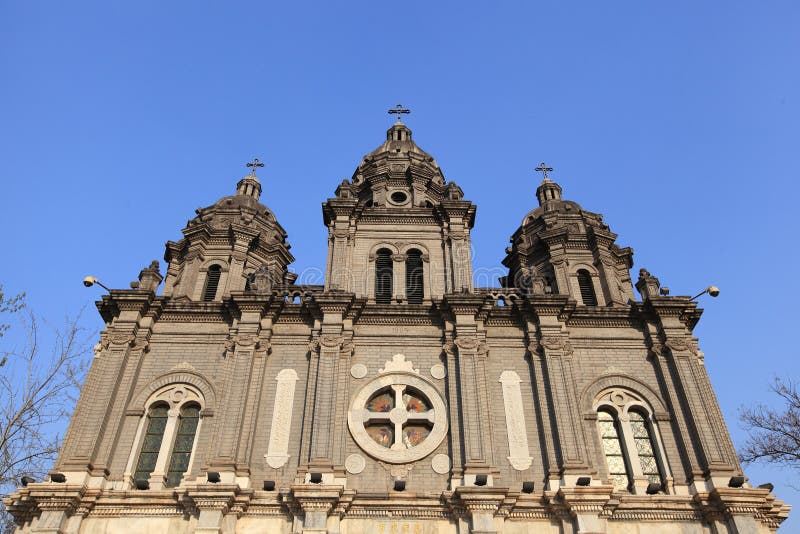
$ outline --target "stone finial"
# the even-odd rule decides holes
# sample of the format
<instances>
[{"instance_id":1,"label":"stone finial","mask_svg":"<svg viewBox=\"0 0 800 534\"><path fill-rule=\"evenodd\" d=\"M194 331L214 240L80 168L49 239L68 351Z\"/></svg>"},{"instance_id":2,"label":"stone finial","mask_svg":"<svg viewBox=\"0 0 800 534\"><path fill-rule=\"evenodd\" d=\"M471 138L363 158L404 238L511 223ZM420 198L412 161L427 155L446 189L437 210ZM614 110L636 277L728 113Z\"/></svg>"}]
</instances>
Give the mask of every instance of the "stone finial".
<instances>
[{"instance_id":1,"label":"stone finial","mask_svg":"<svg viewBox=\"0 0 800 534\"><path fill-rule=\"evenodd\" d=\"M448 200L462 200L464 195L463 191L455 182L451 181L446 188L446 196Z\"/></svg>"},{"instance_id":2,"label":"stone finial","mask_svg":"<svg viewBox=\"0 0 800 534\"><path fill-rule=\"evenodd\" d=\"M138 277L139 278L138 289L146 291L155 292L162 281L163 277L160 273L160 268L158 260L153 260L149 266L141 270Z\"/></svg>"},{"instance_id":3,"label":"stone finial","mask_svg":"<svg viewBox=\"0 0 800 534\"><path fill-rule=\"evenodd\" d=\"M349 199L353 197L353 190L352 185L350 181L345 178L337 188L335 192L337 198L344 199Z\"/></svg>"},{"instance_id":4,"label":"stone finial","mask_svg":"<svg viewBox=\"0 0 800 534\"><path fill-rule=\"evenodd\" d=\"M650 274L646 269L642 268L639 272L639 276L635 286L641 295L643 300L646 300L650 298L659 296L660 283L658 279Z\"/></svg>"}]
</instances>

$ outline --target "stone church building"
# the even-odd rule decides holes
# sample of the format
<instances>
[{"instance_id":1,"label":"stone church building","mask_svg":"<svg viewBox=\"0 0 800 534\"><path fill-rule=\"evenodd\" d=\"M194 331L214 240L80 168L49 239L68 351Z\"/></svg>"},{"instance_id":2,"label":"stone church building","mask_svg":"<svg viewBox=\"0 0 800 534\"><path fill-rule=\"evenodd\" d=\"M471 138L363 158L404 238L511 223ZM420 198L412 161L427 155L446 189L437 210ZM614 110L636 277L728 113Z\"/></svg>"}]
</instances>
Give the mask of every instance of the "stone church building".
<instances>
[{"instance_id":1,"label":"stone church building","mask_svg":"<svg viewBox=\"0 0 800 534\"><path fill-rule=\"evenodd\" d=\"M690 297L670 296L644 268L631 280L633 249L621 246L602 216L562 197L562 188L545 173L531 210L515 228L509 220L510 245L502 264L509 270L496 287L474 287L470 250L476 207L412 139L412 131L399 119L321 208L329 246L323 285L302 285L288 267L293 261L287 232L260 199L262 188L254 170L237 183L235 193L199 210L165 252L166 272L154 261L128 289L110 290L96 305L106 325L56 464L47 480L28 484L4 500L22 532L54 533L502 534L643 533L746 534L774 532L790 509L767 490L747 484L710 383L693 330L702 312Z\"/></svg>"}]
</instances>

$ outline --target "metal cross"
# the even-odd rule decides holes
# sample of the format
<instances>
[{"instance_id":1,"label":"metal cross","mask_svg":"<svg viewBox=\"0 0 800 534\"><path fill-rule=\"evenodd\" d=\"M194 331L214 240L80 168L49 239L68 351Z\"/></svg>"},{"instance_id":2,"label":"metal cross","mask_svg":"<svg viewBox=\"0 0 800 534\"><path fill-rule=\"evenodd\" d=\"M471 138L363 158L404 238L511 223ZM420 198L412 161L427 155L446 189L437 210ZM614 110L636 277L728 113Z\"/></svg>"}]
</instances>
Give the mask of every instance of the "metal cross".
<instances>
[{"instance_id":1,"label":"metal cross","mask_svg":"<svg viewBox=\"0 0 800 534\"><path fill-rule=\"evenodd\" d=\"M409 109L404 109L402 105L403 104L397 104L396 109L392 109L388 110L389 115L390 114L397 114L397 118L399 123L401 120L402 114L407 114L411 113Z\"/></svg>"},{"instance_id":2,"label":"metal cross","mask_svg":"<svg viewBox=\"0 0 800 534\"><path fill-rule=\"evenodd\" d=\"M545 162L541 162L539 166L535 168L535 171L544 173L543 174L543 178L546 180L550 179L546 173L554 171L552 167L547 167Z\"/></svg>"},{"instance_id":3,"label":"metal cross","mask_svg":"<svg viewBox=\"0 0 800 534\"><path fill-rule=\"evenodd\" d=\"M258 158L253 158L255 159L251 162L247 163L246 166L247 167L251 168L251 173L255 176L257 168L266 166L263 164L265 163L260 162Z\"/></svg>"}]
</instances>

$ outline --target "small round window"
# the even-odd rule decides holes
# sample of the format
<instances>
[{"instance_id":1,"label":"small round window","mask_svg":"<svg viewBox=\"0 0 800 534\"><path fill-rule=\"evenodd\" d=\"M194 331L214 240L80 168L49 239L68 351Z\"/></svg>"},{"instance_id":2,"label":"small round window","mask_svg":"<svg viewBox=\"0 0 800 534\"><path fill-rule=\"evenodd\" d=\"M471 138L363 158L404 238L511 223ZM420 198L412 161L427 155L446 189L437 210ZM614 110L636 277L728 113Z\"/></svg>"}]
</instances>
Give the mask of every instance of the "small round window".
<instances>
[{"instance_id":1,"label":"small round window","mask_svg":"<svg viewBox=\"0 0 800 534\"><path fill-rule=\"evenodd\" d=\"M401 204L406 202L408 197L406 193L401 191L394 191L390 196L390 198L392 202L397 204Z\"/></svg>"}]
</instances>

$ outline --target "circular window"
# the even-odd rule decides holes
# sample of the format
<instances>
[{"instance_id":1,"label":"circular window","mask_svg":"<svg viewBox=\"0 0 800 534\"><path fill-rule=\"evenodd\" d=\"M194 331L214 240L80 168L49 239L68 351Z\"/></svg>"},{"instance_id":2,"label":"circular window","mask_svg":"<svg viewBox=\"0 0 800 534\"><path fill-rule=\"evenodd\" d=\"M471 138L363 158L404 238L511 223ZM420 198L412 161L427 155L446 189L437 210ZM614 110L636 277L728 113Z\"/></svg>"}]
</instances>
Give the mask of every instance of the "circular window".
<instances>
[{"instance_id":1,"label":"circular window","mask_svg":"<svg viewBox=\"0 0 800 534\"><path fill-rule=\"evenodd\" d=\"M390 196L390 198L392 202L397 204L401 204L406 202L408 197L406 193L401 191L394 191Z\"/></svg>"},{"instance_id":2,"label":"circular window","mask_svg":"<svg viewBox=\"0 0 800 534\"><path fill-rule=\"evenodd\" d=\"M374 457L390 463L406 463L421 459L435 450L445 437L447 430L447 420L444 402L434 387L416 374L408 373L392 373L380 376L368 383L356 396L348 413L348 425L353 438L364 451Z\"/></svg>"}]
</instances>

